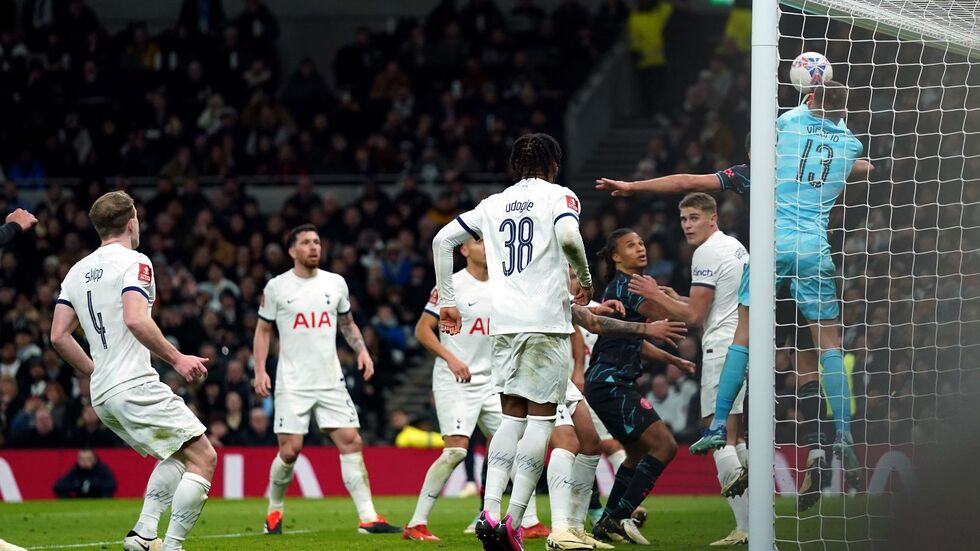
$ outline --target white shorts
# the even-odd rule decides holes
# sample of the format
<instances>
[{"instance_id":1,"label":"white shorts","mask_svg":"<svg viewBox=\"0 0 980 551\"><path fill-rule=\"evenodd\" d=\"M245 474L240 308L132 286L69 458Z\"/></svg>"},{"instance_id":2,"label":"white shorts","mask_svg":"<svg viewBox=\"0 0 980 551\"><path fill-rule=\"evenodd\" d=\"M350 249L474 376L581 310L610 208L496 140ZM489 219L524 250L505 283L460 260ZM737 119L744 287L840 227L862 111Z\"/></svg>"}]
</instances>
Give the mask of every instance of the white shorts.
<instances>
[{"instance_id":1,"label":"white shorts","mask_svg":"<svg viewBox=\"0 0 980 551\"><path fill-rule=\"evenodd\" d=\"M567 386L565 401L563 404L558 404L556 412L557 416L555 425L556 427L565 426L575 427L572 418L577 408L578 403L585 398L575 385L569 380Z\"/></svg>"},{"instance_id":2,"label":"white shorts","mask_svg":"<svg viewBox=\"0 0 980 551\"><path fill-rule=\"evenodd\" d=\"M335 388L315 390L293 390L276 392L274 405L275 409L274 432L278 434L297 434L306 435L310 429L310 418L313 413L318 429L323 430L342 428L359 428L359 417L346 387L335 387Z\"/></svg>"},{"instance_id":3,"label":"white shorts","mask_svg":"<svg viewBox=\"0 0 980 551\"><path fill-rule=\"evenodd\" d=\"M722 355L702 360L701 390L700 399L701 413L702 417L707 417L714 414L721 373L723 368L726 356ZM746 386L744 383L736 398L730 414L741 414L743 411L743 405L745 397Z\"/></svg>"},{"instance_id":4,"label":"white shorts","mask_svg":"<svg viewBox=\"0 0 980 551\"><path fill-rule=\"evenodd\" d=\"M205 433L206 428L169 386L159 381L142 384L115 394L94 408L102 422L142 456L150 455L161 460L167 459L183 447L188 441Z\"/></svg>"},{"instance_id":5,"label":"white shorts","mask_svg":"<svg viewBox=\"0 0 980 551\"><path fill-rule=\"evenodd\" d=\"M520 333L519 334L497 335L492 336L492 362L491 366L495 391L505 394L524 398L532 402L543 404L547 403L560 404L565 402L566 389L571 367L568 359L571 355L570 334Z\"/></svg>"},{"instance_id":6,"label":"white shorts","mask_svg":"<svg viewBox=\"0 0 980 551\"><path fill-rule=\"evenodd\" d=\"M445 436L461 436L470 437L477 425L485 436L489 437L496 432L500 425L502 413L499 395L493 391L491 385L483 385L470 390L465 384L459 384L458 388L434 390L435 403L441 434Z\"/></svg>"}]
</instances>

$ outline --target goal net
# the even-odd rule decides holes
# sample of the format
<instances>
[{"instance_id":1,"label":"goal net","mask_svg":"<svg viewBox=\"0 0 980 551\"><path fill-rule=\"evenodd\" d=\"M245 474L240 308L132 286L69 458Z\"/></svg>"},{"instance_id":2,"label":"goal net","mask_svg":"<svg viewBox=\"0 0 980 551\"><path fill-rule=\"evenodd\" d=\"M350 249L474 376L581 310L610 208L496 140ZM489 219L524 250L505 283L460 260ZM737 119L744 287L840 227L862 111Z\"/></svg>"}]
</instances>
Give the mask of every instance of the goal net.
<instances>
[{"instance_id":1,"label":"goal net","mask_svg":"<svg viewBox=\"0 0 980 551\"><path fill-rule=\"evenodd\" d=\"M974 0L793 0L778 6L778 108L781 115L806 99L789 82L790 63L803 52L822 52L832 64L833 79L847 87L846 125L863 145L861 156L874 166L867 176L855 172L830 214L827 236L833 275L805 263L822 260L801 256L776 297L775 461L775 542L778 549L885 549L893 498L916 480L917 456L934 441L967 387L976 382L980 365L980 50L979 3ZM834 193L821 186L834 156L845 148L805 148L802 138L796 161L802 174L798 184L817 193ZM846 472L834 450L841 424L834 419L849 416L858 468ZM837 321L812 334L806 320L833 314L820 301L829 294L839 309ZM818 357L822 382L816 407L809 393ZM805 480L819 459L822 449L826 468L821 470L818 484ZM811 244L781 243L777 220L776 255L792 247L810 248ZM841 360L826 355L835 336L840 338ZM808 227L820 221L799 210L797 223ZM843 379L826 371L843 363ZM842 379L848 388L828 388ZM751 302L769 306L770 297ZM800 496L801 485L812 492Z\"/></svg>"}]
</instances>

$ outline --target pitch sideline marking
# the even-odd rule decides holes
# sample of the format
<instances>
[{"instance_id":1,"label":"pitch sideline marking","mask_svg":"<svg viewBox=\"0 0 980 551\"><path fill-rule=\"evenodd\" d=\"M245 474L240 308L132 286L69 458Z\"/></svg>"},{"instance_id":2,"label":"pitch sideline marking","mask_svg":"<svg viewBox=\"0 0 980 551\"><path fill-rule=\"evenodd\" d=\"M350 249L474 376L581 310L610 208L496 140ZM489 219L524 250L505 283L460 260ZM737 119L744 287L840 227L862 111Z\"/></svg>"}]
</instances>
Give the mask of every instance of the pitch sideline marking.
<instances>
[{"instance_id":1,"label":"pitch sideline marking","mask_svg":"<svg viewBox=\"0 0 980 551\"><path fill-rule=\"evenodd\" d=\"M122 540L109 541L75 544L65 544L46 546L35 546L26 548L32 550L66 549L78 548L97 547L116 544L122 544ZM254 536L260 536L265 535L260 532L249 532L245 533L222 534L212 535L196 536L188 538L188 540L209 539L231 539ZM319 530L290 530L286 535L297 534L304 534L316 532Z\"/></svg>"}]
</instances>

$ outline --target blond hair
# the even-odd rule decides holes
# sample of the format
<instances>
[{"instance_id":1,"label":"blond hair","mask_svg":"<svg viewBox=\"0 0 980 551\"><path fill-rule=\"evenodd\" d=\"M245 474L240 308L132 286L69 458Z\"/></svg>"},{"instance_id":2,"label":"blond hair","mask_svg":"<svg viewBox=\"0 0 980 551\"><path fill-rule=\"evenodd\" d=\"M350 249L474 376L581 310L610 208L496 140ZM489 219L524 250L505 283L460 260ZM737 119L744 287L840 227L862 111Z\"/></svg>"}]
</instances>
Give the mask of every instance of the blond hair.
<instances>
[{"instance_id":1,"label":"blond hair","mask_svg":"<svg viewBox=\"0 0 980 551\"><path fill-rule=\"evenodd\" d=\"M694 193L690 193L683 198L679 205L679 209L690 208L695 208L705 212L713 213L717 212L717 203L713 197L705 193L696 192Z\"/></svg>"}]
</instances>

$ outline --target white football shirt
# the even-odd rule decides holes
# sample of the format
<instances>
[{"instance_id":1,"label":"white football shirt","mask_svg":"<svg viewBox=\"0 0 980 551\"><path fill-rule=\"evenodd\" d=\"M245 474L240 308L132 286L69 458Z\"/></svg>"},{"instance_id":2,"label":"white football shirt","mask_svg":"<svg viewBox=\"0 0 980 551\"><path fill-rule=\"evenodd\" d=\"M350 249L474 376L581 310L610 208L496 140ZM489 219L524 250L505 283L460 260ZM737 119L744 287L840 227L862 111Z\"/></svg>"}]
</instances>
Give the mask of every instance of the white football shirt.
<instances>
[{"instance_id":1,"label":"white football shirt","mask_svg":"<svg viewBox=\"0 0 980 551\"><path fill-rule=\"evenodd\" d=\"M578 219L580 208L577 196L570 189L536 178L520 180L506 189L485 199L474 209L460 215L457 220L475 239L484 239L491 289L492 335L524 333L544 333L569 334L573 332L570 309L568 265L555 232L555 221L568 216Z\"/></svg>"},{"instance_id":2,"label":"white football shirt","mask_svg":"<svg viewBox=\"0 0 980 551\"><path fill-rule=\"evenodd\" d=\"M472 276L467 270L463 269L453 274L453 283L456 295L457 307L461 313L462 327L460 333L455 335L439 334L441 343L455 356L469 367L471 378L470 382L463 384L467 388L474 388L484 385L489 385L491 381L491 351L490 326L491 298L489 282L481 281ZM462 383L458 383L445 360L437 356L433 367L432 390L458 389ZM425 312L439 318L438 290L434 288L425 307Z\"/></svg>"},{"instance_id":3,"label":"white football shirt","mask_svg":"<svg viewBox=\"0 0 980 551\"><path fill-rule=\"evenodd\" d=\"M95 369L90 379L92 404L98 405L118 393L145 383L160 380L157 372L152 368L150 351L136 339L125 323L122 306L122 294L129 292L138 292L147 298L150 311L155 298L155 283L152 264L147 256L116 243L99 248L79 261L70 269L62 283L58 302L73 308L88 342Z\"/></svg>"},{"instance_id":4,"label":"white football shirt","mask_svg":"<svg viewBox=\"0 0 980 551\"><path fill-rule=\"evenodd\" d=\"M714 297L703 325L702 346L704 358L711 358L724 355L732 342L737 324L738 293L743 271L750 258L743 245L735 238L727 235L718 230L695 250L692 261L692 286L703 286L714 290Z\"/></svg>"},{"instance_id":5,"label":"white football shirt","mask_svg":"<svg viewBox=\"0 0 980 551\"><path fill-rule=\"evenodd\" d=\"M302 390L319 390L345 386L345 381L337 353L336 345L338 316L350 312L349 291L345 280L339 275L319 269L312 278L301 278L291 269L266 283L258 316L264 320L277 326L279 333L279 355L276 378L276 392Z\"/></svg>"}]
</instances>

